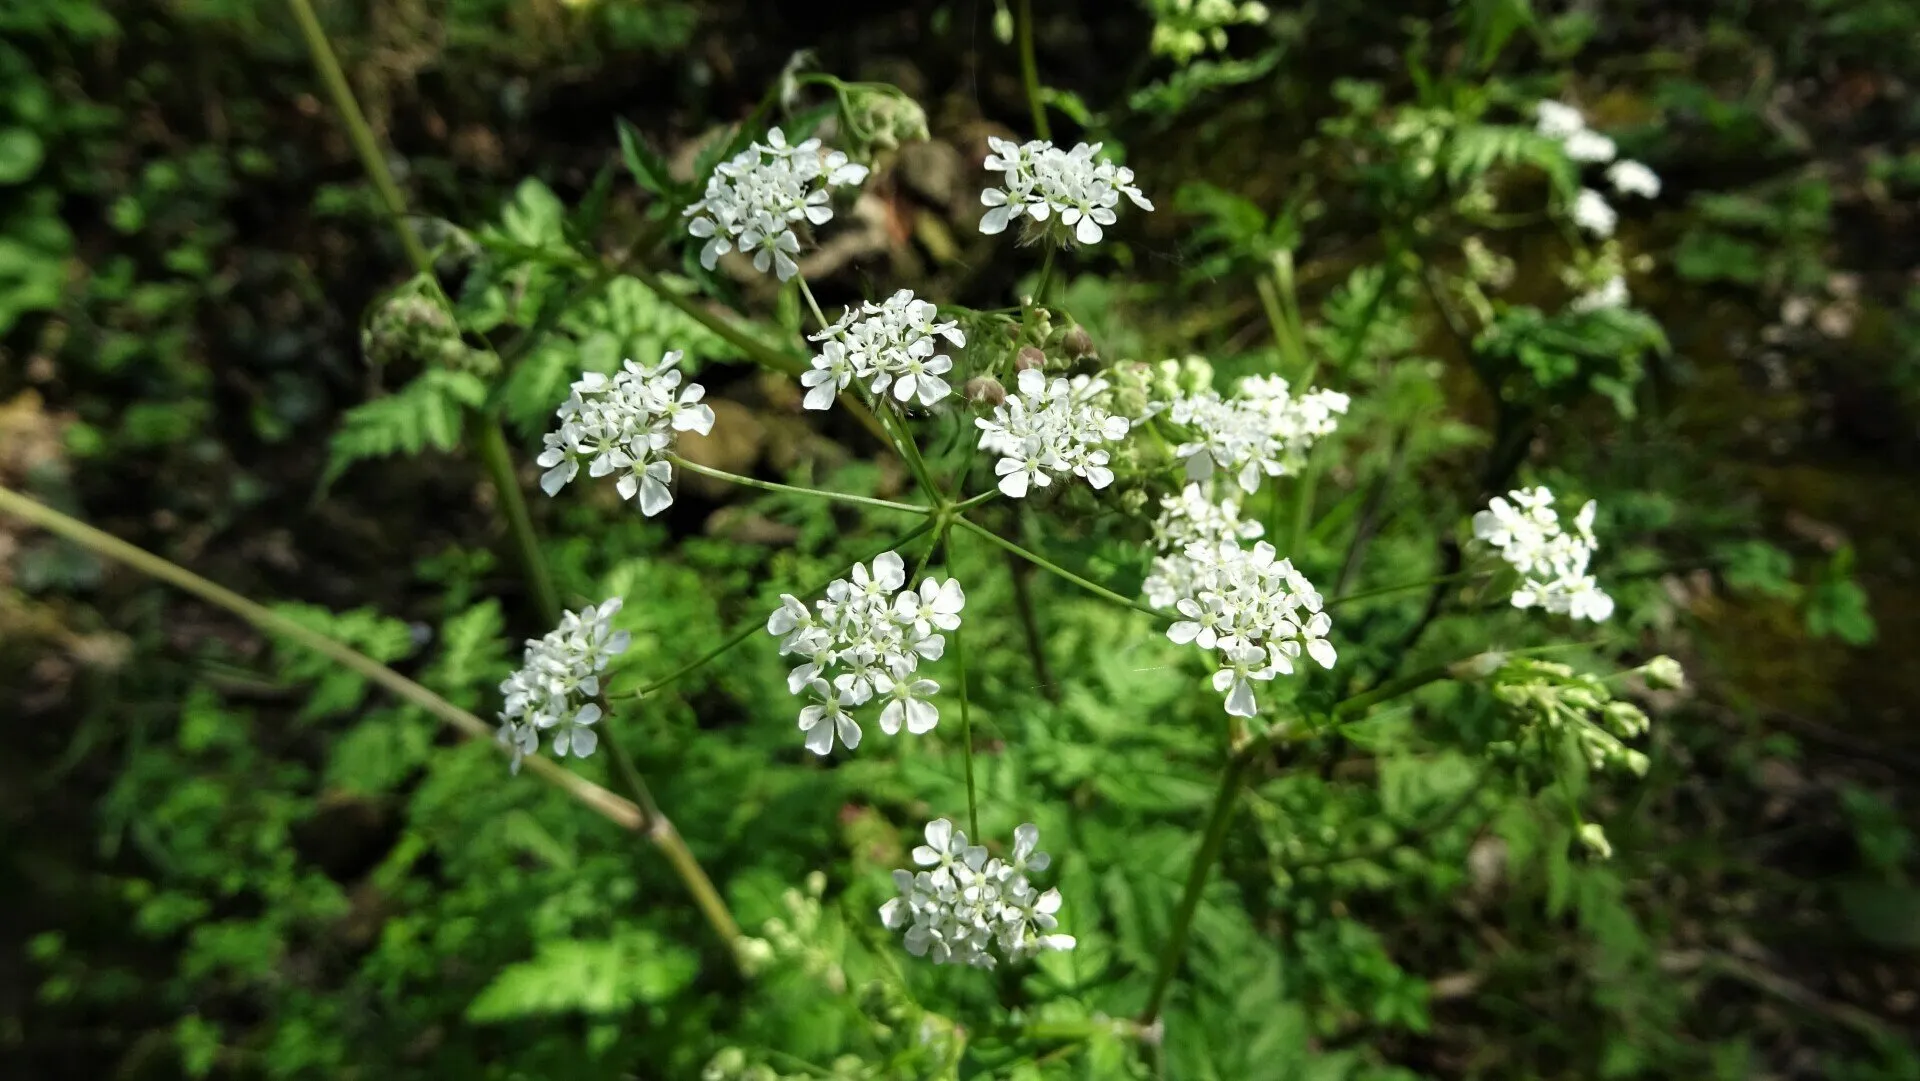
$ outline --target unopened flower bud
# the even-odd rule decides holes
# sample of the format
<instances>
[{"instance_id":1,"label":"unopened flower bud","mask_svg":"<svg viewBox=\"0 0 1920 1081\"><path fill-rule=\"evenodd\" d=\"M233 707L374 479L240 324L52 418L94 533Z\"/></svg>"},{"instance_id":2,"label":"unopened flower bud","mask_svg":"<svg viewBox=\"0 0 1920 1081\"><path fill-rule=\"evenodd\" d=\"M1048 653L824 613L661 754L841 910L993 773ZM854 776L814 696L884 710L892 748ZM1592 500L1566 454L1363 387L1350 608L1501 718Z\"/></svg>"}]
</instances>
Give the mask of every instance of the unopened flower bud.
<instances>
[{"instance_id":1,"label":"unopened flower bud","mask_svg":"<svg viewBox=\"0 0 1920 1081\"><path fill-rule=\"evenodd\" d=\"M1685 685L1684 671L1678 661L1668 656L1660 655L1648 662L1642 669L1646 683L1650 688L1664 690L1676 690L1683 689Z\"/></svg>"},{"instance_id":2,"label":"unopened flower bud","mask_svg":"<svg viewBox=\"0 0 1920 1081\"><path fill-rule=\"evenodd\" d=\"M1084 327L1076 324L1067 331L1062 340L1062 346L1069 357L1075 359L1086 357L1094 352L1093 342Z\"/></svg>"},{"instance_id":3,"label":"unopened flower bud","mask_svg":"<svg viewBox=\"0 0 1920 1081\"><path fill-rule=\"evenodd\" d=\"M1491 677L1506 664L1505 654L1494 651L1489 651L1466 658L1449 666L1448 671L1449 678L1462 682L1481 682Z\"/></svg>"},{"instance_id":4,"label":"unopened flower bud","mask_svg":"<svg viewBox=\"0 0 1920 1081\"><path fill-rule=\"evenodd\" d=\"M990 376L977 376L964 383L963 392L969 401L994 406L1004 403L1007 396L1004 386L997 380Z\"/></svg>"},{"instance_id":5,"label":"unopened flower bud","mask_svg":"<svg viewBox=\"0 0 1920 1081\"><path fill-rule=\"evenodd\" d=\"M1607 704L1603 711L1603 715L1618 734L1623 737L1632 737L1644 733L1649 728L1649 719L1641 709L1631 703L1615 701Z\"/></svg>"},{"instance_id":6,"label":"unopened flower bud","mask_svg":"<svg viewBox=\"0 0 1920 1081\"><path fill-rule=\"evenodd\" d=\"M1046 361L1046 357L1042 350L1034 346L1028 345L1021 348L1016 355L1015 366L1017 370L1024 371L1044 368Z\"/></svg>"},{"instance_id":7,"label":"unopened flower bud","mask_svg":"<svg viewBox=\"0 0 1920 1081\"><path fill-rule=\"evenodd\" d=\"M1586 823L1581 825L1578 833L1579 839L1587 848L1603 859L1611 858L1612 852L1611 846L1601 826L1595 823Z\"/></svg>"}]
</instances>

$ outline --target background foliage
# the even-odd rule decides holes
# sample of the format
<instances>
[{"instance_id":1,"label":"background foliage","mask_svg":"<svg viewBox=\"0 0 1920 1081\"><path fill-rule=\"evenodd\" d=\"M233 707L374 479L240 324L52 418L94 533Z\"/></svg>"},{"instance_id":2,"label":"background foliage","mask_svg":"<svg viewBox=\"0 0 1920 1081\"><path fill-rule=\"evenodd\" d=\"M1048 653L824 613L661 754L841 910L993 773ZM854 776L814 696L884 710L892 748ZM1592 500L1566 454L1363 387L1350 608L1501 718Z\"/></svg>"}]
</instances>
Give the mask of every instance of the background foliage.
<instances>
[{"instance_id":1,"label":"background foliage","mask_svg":"<svg viewBox=\"0 0 1920 1081\"><path fill-rule=\"evenodd\" d=\"M1233 375L1275 363L1255 276L1290 252L1311 347L1357 403L1300 557L1361 588L1436 573L1454 556L1435 526L1519 474L1599 498L1626 653L1682 657L1689 690L1639 695L1655 716L1645 780L1594 780L1585 802L1614 843L1611 861L1583 856L1564 817L1487 780L1477 752L1502 731L1490 697L1461 690L1389 712L1254 789L1203 903L1159 1058L1104 1040L1035 1066L979 1034L963 1075L1222 1078L1920 1076L1912 734L1920 346L1918 12L1897 0L1368 4L1323 0L1232 23L1222 44L1179 33L1179 5L1037 4L1036 40L1057 126L1122 150L1162 207L1063 290L1109 360L1207 355ZM427 305L277 3L25 0L0 17L0 478L321 628L484 715L516 641L544 629L517 579L480 474L460 457L462 409L495 400L524 452L571 373L684 347L724 413L700 461L887 494L905 479L852 425L804 423L793 388L625 274L600 282L571 255L590 236L681 284L699 269L641 244L660 191L686 182L803 48L823 71L895 82L927 107L934 140L908 146L809 272L832 303L893 282L987 308L1006 302L1032 260L974 232L984 136L1028 130L1017 58L994 2L796 9L638 0L340 4L322 14L442 256L465 336ZM736 976L663 866L554 792L507 780L490 748L451 744L420 711L61 542L0 520L0 670L16 743L0 772L4 891L0 1050L28 1076L694 1076L722 1046L773 1050L822 1065L854 1053L890 1076L929 1076L818 987L874 979L870 915L917 822L965 803L951 738L823 768L798 749L778 658L751 645L622 722L626 741L750 931L781 918L800 941L764 979ZM1082 946L1001 979L914 970L910 986L966 1018L1016 1004L1053 1021L1138 1010L1212 792L1215 704L1141 618L1010 571L989 548L955 544L974 656L985 833L1040 823ZM872 522L781 496L744 497L688 479L671 515L649 522L581 497L537 508L563 596L619 595L646 671L672 671L798 583L827 578L886 539ZM1644 319L1625 314L1555 337L1562 245L1549 226L1499 232L1515 286L1466 337L1402 255L1465 249L1460 190L1525 171L1553 191L1573 183L1512 118L1533 99L1567 96L1667 181L1661 198L1622 221ZM1118 584L1144 573L1137 535L1093 519L1053 537L1048 551ZM1364 671L1450 658L1486 645L1489 622L1473 614L1439 618L1412 655L1354 653ZM751 282L710 281L777 341L799 318ZM1418 595L1354 616L1382 644L1421 619ZM1015 586L1033 591L1043 668L1030 657ZM629 182L617 120L651 176L652 192ZM1446 133L1431 176L1411 167L1429 130ZM1345 559L1357 525L1373 530L1364 562Z\"/></svg>"}]
</instances>

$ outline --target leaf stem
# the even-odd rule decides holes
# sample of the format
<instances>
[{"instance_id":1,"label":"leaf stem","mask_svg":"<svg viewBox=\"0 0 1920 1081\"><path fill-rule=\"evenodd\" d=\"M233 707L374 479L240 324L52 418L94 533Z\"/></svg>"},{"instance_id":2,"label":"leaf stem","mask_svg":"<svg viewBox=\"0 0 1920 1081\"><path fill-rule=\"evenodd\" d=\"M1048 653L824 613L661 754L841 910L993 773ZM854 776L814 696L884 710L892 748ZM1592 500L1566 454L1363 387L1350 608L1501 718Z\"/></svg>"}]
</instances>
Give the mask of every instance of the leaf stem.
<instances>
[{"instance_id":1,"label":"leaf stem","mask_svg":"<svg viewBox=\"0 0 1920 1081\"><path fill-rule=\"evenodd\" d=\"M1031 0L1018 0L1017 33L1023 81L1031 112L1036 139L1051 140L1050 128L1039 82L1034 42Z\"/></svg>"},{"instance_id":2,"label":"leaf stem","mask_svg":"<svg viewBox=\"0 0 1920 1081\"><path fill-rule=\"evenodd\" d=\"M1168 614L1137 600L1132 600L1065 569L1037 554L1032 552L961 516L954 520L955 524L974 532L999 547L1091 593L1115 604L1142 612L1164 621L1169 619Z\"/></svg>"},{"instance_id":3,"label":"leaf stem","mask_svg":"<svg viewBox=\"0 0 1920 1081\"><path fill-rule=\"evenodd\" d=\"M958 686L963 744L963 758L968 807L969 836L976 838L981 836L978 822L973 743L969 706L968 675L965 652L960 628L956 628L953 633L954 646L958 670Z\"/></svg>"},{"instance_id":4,"label":"leaf stem","mask_svg":"<svg viewBox=\"0 0 1920 1081\"><path fill-rule=\"evenodd\" d=\"M928 507L851 494L784 484L736 474L692 462L677 454L668 453L669 460L690 472L741 485L775 492L802 495L854 505L925 516L931 513Z\"/></svg>"},{"instance_id":5,"label":"leaf stem","mask_svg":"<svg viewBox=\"0 0 1920 1081\"><path fill-rule=\"evenodd\" d=\"M1202 840L1191 864L1182 897L1175 912L1172 926L1160 952L1147 1003L1138 1020L1142 1026L1151 1026L1159 1016L1175 971L1180 962L1190 935L1192 922L1207 879L1222 850L1240 789L1253 758L1236 753L1230 758L1222 777Z\"/></svg>"},{"instance_id":6,"label":"leaf stem","mask_svg":"<svg viewBox=\"0 0 1920 1081\"><path fill-rule=\"evenodd\" d=\"M545 626L558 626L562 614L561 605L545 560L542 556L523 492L518 482L503 430L498 422L475 411L468 414L468 427L478 453L496 491L525 576L532 590L537 608Z\"/></svg>"}]
</instances>

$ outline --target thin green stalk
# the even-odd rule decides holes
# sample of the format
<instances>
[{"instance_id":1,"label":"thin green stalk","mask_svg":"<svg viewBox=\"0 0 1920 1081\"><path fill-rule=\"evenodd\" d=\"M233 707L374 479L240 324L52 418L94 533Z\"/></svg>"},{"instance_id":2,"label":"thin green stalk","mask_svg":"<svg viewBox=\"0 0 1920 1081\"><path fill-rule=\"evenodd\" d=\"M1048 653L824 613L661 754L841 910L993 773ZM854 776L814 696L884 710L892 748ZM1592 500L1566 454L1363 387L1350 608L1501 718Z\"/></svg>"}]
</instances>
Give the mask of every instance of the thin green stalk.
<instances>
[{"instance_id":1,"label":"thin green stalk","mask_svg":"<svg viewBox=\"0 0 1920 1081\"><path fill-rule=\"evenodd\" d=\"M1032 299L1035 305L1045 306L1052 279L1057 251L1055 247L1049 244L1045 253Z\"/></svg>"},{"instance_id":2,"label":"thin green stalk","mask_svg":"<svg viewBox=\"0 0 1920 1081\"><path fill-rule=\"evenodd\" d=\"M720 644L701 656L666 675L634 690L607 694L611 698L631 697L644 699L709 663L762 630L765 624L764 619L750 619ZM880 554L903 546L934 528L934 523L930 518L885 547L875 550L864 562ZM818 593L826 588L827 582L820 582L796 595L807 597Z\"/></svg>"},{"instance_id":3,"label":"thin green stalk","mask_svg":"<svg viewBox=\"0 0 1920 1081\"><path fill-rule=\"evenodd\" d=\"M973 532L999 547L1089 592L1118 605L1142 612L1164 621L1169 618L1167 614L1140 601L1130 599L1081 577L965 518L957 518L954 523Z\"/></svg>"},{"instance_id":4,"label":"thin green stalk","mask_svg":"<svg viewBox=\"0 0 1920 1081\"><path fill-rule=\"evenodd\" d=\"M648 785L615 733L609 732L601 741L607 748L633 800L649 813L652 824L647 836L673 866L709 924L732 951L736 951L741 937L738 925L725 901L669 820L659 812Z\"/></svg>"},{"instance_id":5,"label":"thin green stalk","mask_svg":"<svg viewBox=\"0 0 1920 1081\"><path fill-rule=\"evenodd\" d=\"M871 508L914 514L923 516L932 513L927 507L856 495L784 484L740 475L702 465L671 453L667 457L674 463L690 472L741 485L770 491L802 495Z\"/></svg>"},{"instance_id":6,"label":"thin green stalk","mask_svg":"<svg viewBox=\"0 0 1920 1081\"><path fill-rule=\"evenodd\" d=\"M884 425L895 431L894 442L926 496L938 505L946 505L948 501L941 489L936 485L911 433L907 427L905 416L883 406L878 412Z\"/></svg>"},{"instance_id":7,"label":"thin green stalk","mask_svg":"<svg viewBox=\"0 0 1920 1081\"><path fill-rule=\"evenodd\" d=\"M951 509L954 513L960 513L998 497L1002 494L998 489L994 488L955 504Z\"/></svg>"},{"instance_id":8,"label":"thin green stalk","mask_svg":"<svg viewBox=\"0 0 1920 1081\"><path fill-rule=\"evenodd\" d=\"M373 659L173 563L10 490L0 486L0 512L8 513L234 614L262 632L322 655L444 722L466 737L490 742L495 729L485 721ZM524 760L524 768L625 829L639 831L648 827L648 818L638 806L544 758L531 757Z\"/></svg>"},{"instance_id":9,"label":"thin green stalk","mask_svg":"<svg viewBox=\"0 0 1920 1081\"><path fill-rule=\"evenodd\" d=\"M1441 575L1357 592L1334 598L1325 602L1325 607L1332 607L1425 588L1466 580L1480 576L1473 572L1459 572L1453 574Z\"/></svg>"},{"instance_id":10,"label":"thin green stalk","mask_svg":"<svg viewBox=\"0 0 1920 1081\"><path fill-rule=\"evenodd\" d=\"M365 170L389 216L395 232L415 272L426 281L449 316L456 314L452 302L440 285L431 256L408 224L406 202L309 0L288 0L321 80ZM550 625L559 622L561 605L538 545L498 419L489 414L468 410L467 425L505 516L516 551L544 620Z\"/></svg>"},{"instance_id":11,"label":"thin green stalk","mask_svg":"<svg viewBox=\"0 0 1920 1081\"><path fill-rule=\"evenodd\" d=\"M1007 565L1015 608L1020 620L1023 634L1036 681L1043 697L1052 702L1059 702L1059 688L1053 677L1050 664L1047 659L1046 641L1031 594L1029 578L1032 571L1031 565L1022 563L1012 552L1005 552L1003 557Z\"/></svg>"},{"instance_id":12,"label":"thin green stalk","mask_svg":"<svg viewBox=\"0 0 1920 1081\"><path fill-rule=\"evenodd\" d=\"M973 743L969 707L968 672L961 630L957 627L952 633L958 671L958 691L963 742L964 768L968 806L969 836L977 839L981 836L978 822Z\"/></svg>"},{"instance_id":13,"label":"thin green stalk","mask_svg":"<svg viewBox=\"0 0 1920 1081\"><path fill-rule=\"evenodd\" d=\"M796 277L800 293L805 300L819 327L824 330L831 325L804 277Z\"/></svg>"},{"instance_id":14,"label":"thin green stalk","mask_svg":"<svg viewBox=\"0 0 1920 1081\"><path fill-rule=\"evenodd\" d=\"M1322 455L1317 454L1317 446L1308 449L1295 501L1293 521L1286 555L1297 562L1302 558L1301 548L1307 535L1316 498L1318 481L1320 476Z\"/></svg>"},{"instance_id":15,"label":"thin green stalk","mask_svg":"<svg viewBox=\"0 0 1920 1081\"><path fill-rule=\"evenodd\" d=\"M1252 761L1250 757L1237 754L1231 757L1222 778L1200 846L1190 867L1183 894L1175 913L1171 929L1161 949L1147 1003L1138 1021L1143 1026L1152 1025L1160 1014L1175 971L1181 961L1191 930L1192 921L1207 879L1222 850L1240 789Z\"/></svg>"},{"instance_id":16,"label":"thin green stalk","mask_svg":"<svg viewBox=\"0 0 1920 1081\"><path fill-rule=\"evenodd\" d=\"M1039 81L1033 34L1033 21L1030 0L1018 0L1017 31L1023 80L1032 116L1035 137L1042 140L1051 140L1049 124Z\"/></svg>"},{"instance_id":17,"label":"thin green stalk","mask_svg":"<svg viewBox=\"0 0 1920 1081\"><path fill-rule=\"evenodd\" d=\"M468 427L478 453L495 489L525 575L544 624L549 627L559 625L562 613L559 598L539 546L524 496L516 476L504 433L498 423L476 411L468 415Z\"/></svg>"}]
</instances>

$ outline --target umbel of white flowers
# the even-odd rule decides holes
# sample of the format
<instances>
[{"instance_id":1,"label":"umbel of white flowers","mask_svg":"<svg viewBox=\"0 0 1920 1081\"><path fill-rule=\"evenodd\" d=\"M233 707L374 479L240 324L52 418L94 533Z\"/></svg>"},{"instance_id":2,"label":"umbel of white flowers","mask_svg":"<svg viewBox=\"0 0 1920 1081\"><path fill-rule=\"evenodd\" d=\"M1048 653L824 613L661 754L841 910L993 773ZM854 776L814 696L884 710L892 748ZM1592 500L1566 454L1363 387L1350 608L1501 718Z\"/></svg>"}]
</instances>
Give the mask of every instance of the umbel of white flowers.
<instances>
[{"instance_id":1,"label":"umbel of white flowers","mask_svg":"<svg viewBox=\"0 0 1920 1081\"><path fill-rule=\"evenodd\" d=\"M1240 379L1237 396L1226 400L1211 388L1175 397L1166 407L1171 422L1191 429L1197 437L1176 447L1175 454L1185 462L1188 480L1206 481L1217 467L1233 477L1247 494L1257 491L1262 476L1275 477L1297 472L1313 442L1337 429L1337 417L1349 410L1349 396L1332 390L1314 390L1294 398L1286 380L1278 376L1253 376Z\"/></svg>"},{"instance_id":2,"label":"umbel of white flowers","mask_svg":"<svg viewBox=\"0 0 1920 1081\"><path fill-rule=\"evenodd\" d=\"M1506 497L1493 497L1488 508L1475 514L1472 523L1475 537L1498 550L1502 558L1518 572L1522 580L1511 597L1514 608L1540 607L1546 611L1598 622L1608 619L1615 604L1586 571L1598 544L1592 531L1597 505L1589 500L1576 515L1573 532L1563 531L1549 488L1535 487L1510 491Z\"/></svg>"},{"instance_id":3,"label":"umbel of white flowers","mask_svg":"<svg viewBox=\"0 0 1920 1081\"><path fill-rule=\"evenodd\" d=\"M1000 456L995 467L1000 491L1010 497L1023 498L1032 487L1049 487L1053 475L1070 473L1085 479L1095 490L1107 487L1114 478L1104 445L1125 440L1132 426L1128 418L1114 415L1100 404L1110 387L1104 380L1086 375L1048 378L1039 368L1020 371L1015 393L995 408L991 416L974 421L981 432L978 448Z\"/></svg>"},{"instance_id":4,"label":"umbel of white flowers","mask_svg":"<svg viewBox=\"0 0 1920 1081\"><path fill-rule=\"evenodd\" d=\"M629 648L629 631L612 631L611 619L623 607L621 598L612 598L603 604L565 613L559 626L539 639L526 641L522 666L499 685L504 698L497 740L512 751L511 771L517 774L524 757L537 752L542 731L553 731L552 750L556 757L592 755L599 739L592 725L601 717L601 708L591 699L599 693L599 675L613 657Z\"/></svg>"},{"instance_id":5,"label":"umbel of white flowers","mask_svg":"<svg viewBox=\"0 0 1920 1081\"><path fill-rule=\"evenodd\" d=\"M1065 151L1048 141L1036 140L1019 145L1005 139L989 138L990 152L983 163L988 171L1005 174L1000 186L983 189L980 202L989 209L980 222L981 233L993 235L1024 217L1029 223L1023 241L1049 238L1064 246L1073 243L1092 245L1103 239L1103 227L1116 223L1115 208L1123 194L1139 209L1151 212L1154 206L1133 183L1133 171L1097 156L1102 145L1081 143Z\"/></svg>"},{"instance_id":6,"label":"umbel of white flowers","mask_svg":"<svg viewBox=\"0 0 1920 1081\"><path fill-rule=\"evenodd\" d=\"M704 388L697 383L681 387L682 374L677 368L683 353L671 350L655 365L647 368L629 359L613 378L591 371L572 385L572 394L556 411L562 426L545 436L545 448L536 463L547 468L540 481L544 492L553 496L577 475L581 460L587 461L589 476L599 477L618 472L617 489L624 500L637 498L644 515L652 516L672 505L671 465L664 456L678 431L710 432L715 419L712 408L702 403Z\"/></svg>"},{"instance_id":7,"label":"umbel of white flowers","mask_svg":"<svg viewBox=\"0 0 1920 1081\"><path fill-rule=\"evenodd\" d=\"M925 826L926 844L914 848L910 856L918 870L898 869L892 873L899 896L886 902L878 911L886 929L905 930L904 944L911 955L931 958L935 964L961 963L992 969L1000 958L1013 964L1045 951L1073 949L1075 938L1056 932L1062 900L1058 889L1036 892L1026 875L1049 867L1049 855L1038 851L1038 828L1026 823L1016 829L1011 859L989 858L985 847L968 844L968 838L947 819L937 819Z\"/></svg>"},{"instance_id":8,"label":"umbel of white flowers","mask_svg":"<svg viewBox=\"0 0 1920 1081\"><path fill-rule=\"evenodd\" d=\"M1599 164L1614 161L1618 150L1612 139L1588 128L1584 116L1579 110L1556 101L1544 100L1536 104L1536 129L1541 135L1559 142L1567 157L1576 163ZM1587 187L1577 195L1572 216L1579 227L1600 237L1611 237L1617 224L1617 214L1600 192ZM1619 194L1656 198L1660 191L1660 179L1650 168L1636 161L1621 160L1607 171L1608 180Z\"/></svg>"},{"instance_id":9,"label":"umbel of white flowers","mask_svg":"<svg viewBox=\"0 0 1920 1081\"><path fill-rule=\"evenodd\" d=\"M782 604L768 617L767 632L782 638L780 653L805 659L788 673L789 692L811 698L798 717L807 748L818 755L830 754L836 739L850 750L859 746L863 733L851 711L877 698L885 703L878 718L882 730L892 736L902 729L921 735L938 725L938 710L930 700L940 687L934 680L915 677L920 662L943 656L945 640L940 631L957 630L966 598L957 580L924 579L918 589L905 588L904 564L895 552L885 552L868 565L855 564L848 578L833 581L812 608L793 595L782 595Z\"/></svg>"},{"instance_id":10,"label":"umbel of white flowers","mask_svg":"<svg viewBox=\"0 0 1920 1081\"><path fill-rule=\"evenodd\" d=\"M1337 653L1326 637L1332 628L1320 594L1287 559L1277 559L1275 547L1261 540L1248 549L1233 539L1190 541L1181 553L1183 586L1173 606L1180 617L1166 631L1170 640L1216 652L1219 666L1212 679L1214 688L1225 696L1225 711L1232 716L1251 717L1258 711L1252 684L1295 673L1294 662L1304 653L1325 668L1333 667Z\"/></svg>"},{"instance_id":11,"label":"umbel of white flowers","mask_svg":"<svg viewBox=\"0 0 1920 1081\"><path fill-rule=\"evenodd\" d=\"M912 291L903 288L878 305L867 301L859 309L847 308L839 320L809 337L823 344L821 353L812 359L812 370L801 374L801 382L808 390L803 403L807 409L829 409L836 395L857 378L878 398L890 390L902 405L915 400L928 407L950 394L950 386L942 376L953 368L951 359L940 352L939 338L956 347L965 346L965 338L955 321L939 322L936 305L916 298Z\"/></svg>"},{"instance_id":12,"label":"umbel of white flowers","mask_svg":"<svg viewBox=\"0 0 1920 1081\"><path fill-rule=\"evenodd\" d=\"M1142 588L1148 602L1156 608L1173 609L1182 596L1191 596L1199 590L1194 562L1185 555L1186 548L1197 541L1212 548L1223 542L1259 539L1265 530L1258 520L1239 518L1239 504L1229 496L1216 503L1208 499L1198 483L1188 484L1179 496L1162 498L1162 513L1154 525L1154 538L1158 552Z\"/></svg>"},{"instance_id":13,"label":"umbel of white flowers","mask_svg":"<svg viewBox=\"0 0 1920 1081\"><path fill-rule=\"evenodd\" d=\"M837 150L823 152L818 138L789 146L780 127L771 129L764 144L757 142L717 168L708 179L704 197L685 210L690 235L707 240L701 252L701 264L711 271L720 256L732 250L753 254L754 268L764 274L771 265L782 282L796 275L800 240L793 227L803 221L815 227L833 218L830 188L864 183L869 170Z\"/></svg>"}]
</instances>

